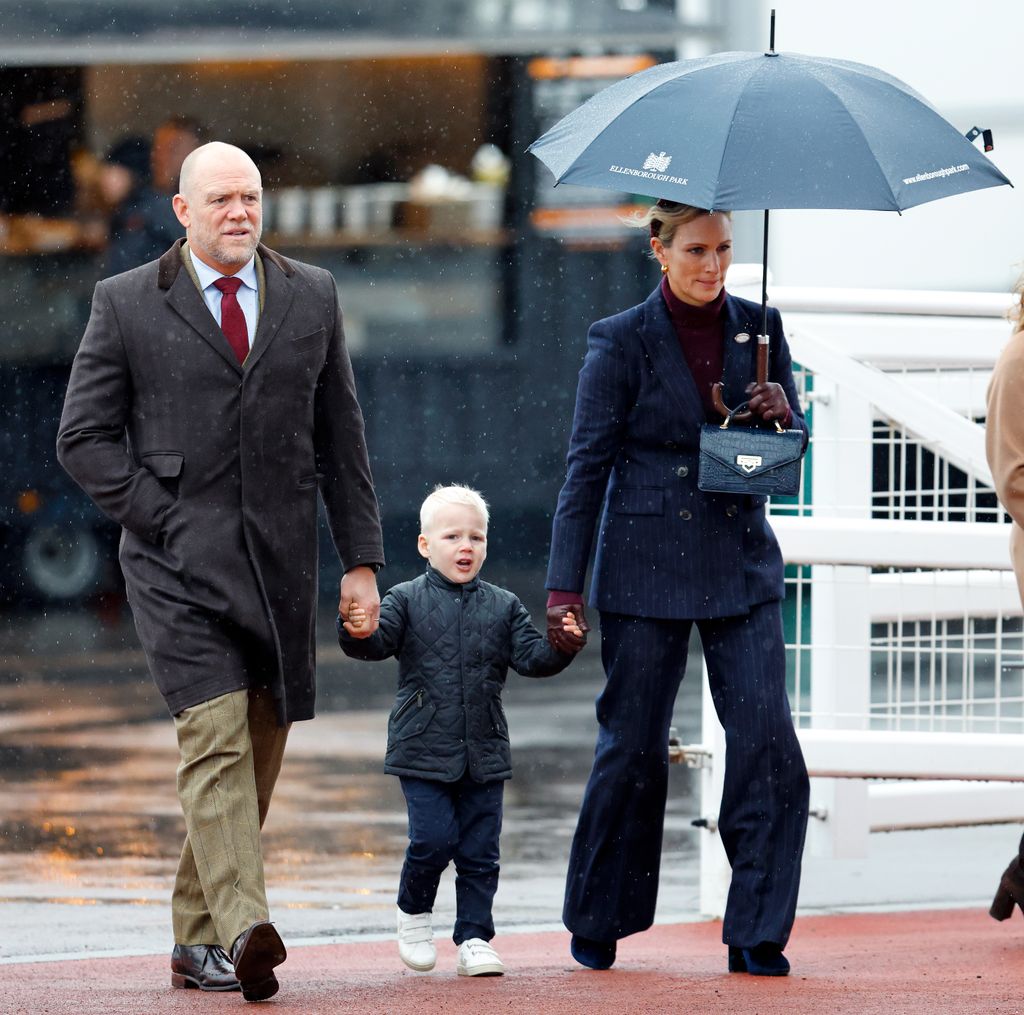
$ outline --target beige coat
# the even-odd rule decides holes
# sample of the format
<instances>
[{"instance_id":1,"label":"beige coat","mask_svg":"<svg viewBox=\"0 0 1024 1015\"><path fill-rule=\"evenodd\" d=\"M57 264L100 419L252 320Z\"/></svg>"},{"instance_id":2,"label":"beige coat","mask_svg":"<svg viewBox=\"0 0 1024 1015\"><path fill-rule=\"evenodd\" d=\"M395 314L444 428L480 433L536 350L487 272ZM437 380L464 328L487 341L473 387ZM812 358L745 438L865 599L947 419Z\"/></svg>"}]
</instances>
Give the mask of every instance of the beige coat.
<instances>
[{"instance_id":1,"label":"beige coat","mask_svg":"<svg viewBox=\"0 0 1024 1015\"><path fill-rule=\"evenodd\" d=\"M994 369L987 394L986 451L999 501L1012 518L1010 545L1012 564L1024 603L1024 408L1024 329L1014 333L1001 354Z\"/></svg>"}]
</instances>

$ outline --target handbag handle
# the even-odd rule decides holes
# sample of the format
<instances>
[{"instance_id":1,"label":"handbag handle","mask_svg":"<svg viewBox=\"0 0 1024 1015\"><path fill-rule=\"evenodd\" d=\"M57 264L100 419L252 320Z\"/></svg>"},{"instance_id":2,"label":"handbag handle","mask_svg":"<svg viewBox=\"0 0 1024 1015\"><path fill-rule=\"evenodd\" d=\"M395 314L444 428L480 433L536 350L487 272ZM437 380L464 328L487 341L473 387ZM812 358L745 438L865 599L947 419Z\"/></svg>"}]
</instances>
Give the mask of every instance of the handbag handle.
<instances>
[{"instance_id":1,"label":"handbag handle","mask_svg":"<svg viewBox=\"0 0 1024 1015\"><path fill-rule=\"evenodd\" d=\"M748 409L748 403L744 402L730 411L719 428L723 430L727 430L731 422L735 419L740 421L749 418L753 415ZM785 432L778 419L773 420L776 433L783 433Z\"/></svg>"}]
</instances>

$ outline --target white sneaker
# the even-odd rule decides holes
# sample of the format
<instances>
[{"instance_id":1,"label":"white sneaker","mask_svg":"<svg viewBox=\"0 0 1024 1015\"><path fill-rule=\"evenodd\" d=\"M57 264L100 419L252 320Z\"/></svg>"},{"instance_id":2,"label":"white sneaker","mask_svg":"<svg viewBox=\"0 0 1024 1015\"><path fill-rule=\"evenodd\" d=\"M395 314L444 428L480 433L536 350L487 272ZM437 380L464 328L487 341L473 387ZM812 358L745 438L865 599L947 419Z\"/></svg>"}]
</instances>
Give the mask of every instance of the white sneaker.
<instances>
[{"instance_id":1,"label":"white sneaker","mask_svg":"<svg viewBox=\"0 0 1024 1015\"><path fill-rule=\"evenodd\" d=\"M464 941L460 944L458 952L457 974L464 976L493 976L504 975L504 965L490 943L479 938L472 938Z\"/></svg>"},{"instance_id":2,"label":"white sneaker","mask_svg":"<svg viewBox=\"0 0 1024 1015\"><path fill-rule=\"evenodd\" d=\"M398 907L397 914L398 947L400 958L410 968L421 973L432 970L436 963L436 949L434 944L430 912L412 915L406 913Z\"/></svg>"}]
</instances>

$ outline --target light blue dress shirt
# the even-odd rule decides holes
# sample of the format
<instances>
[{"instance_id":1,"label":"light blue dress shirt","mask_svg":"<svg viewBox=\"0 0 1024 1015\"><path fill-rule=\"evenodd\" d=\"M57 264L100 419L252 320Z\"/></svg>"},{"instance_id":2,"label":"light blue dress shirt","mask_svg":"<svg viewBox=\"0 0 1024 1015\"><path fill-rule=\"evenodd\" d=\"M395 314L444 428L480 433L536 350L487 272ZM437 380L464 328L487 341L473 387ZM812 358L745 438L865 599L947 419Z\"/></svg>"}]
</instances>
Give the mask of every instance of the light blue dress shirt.
<instances>
[{"instance_id":1,"label":"light blue dress shirt","mask_svg":"<svg viewBox=\"0 0 1024 1015\"><path fill-rule=\"evenodd\" d=\"M255 267L255 256L234 275L242 282L237 294L237 299L245 317L250 350L253 343L258 320L258 285ZM190 246L192 262L201 286L204 299L217 324L221 326L221 303L223 295L213 283L224 275L207 265Z\"/></svg>"}]
</instances>

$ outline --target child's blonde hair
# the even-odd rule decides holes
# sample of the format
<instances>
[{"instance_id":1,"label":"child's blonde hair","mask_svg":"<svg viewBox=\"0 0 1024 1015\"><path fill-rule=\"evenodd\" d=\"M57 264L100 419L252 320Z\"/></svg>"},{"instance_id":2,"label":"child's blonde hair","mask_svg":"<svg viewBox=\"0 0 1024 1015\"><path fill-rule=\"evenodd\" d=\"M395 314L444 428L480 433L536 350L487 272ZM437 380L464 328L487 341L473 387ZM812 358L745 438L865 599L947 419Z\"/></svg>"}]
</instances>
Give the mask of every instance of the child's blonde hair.
<instances>
[{"instance_id":1,"label":"child's blonde hair","mask_svg":"<svg viewBox=\"0 0 1024 1015\"><path fill-rule=\"evenodd\" d=\"M438 486L424 500L420 509L420 531L425 532L432 526L437 510L444 505L459 504L470 506L476 509L483 519L485 532L489 521L489 512L487 504L480 493L466 486L458 485Z\"/></svg>"}]
</instances>

